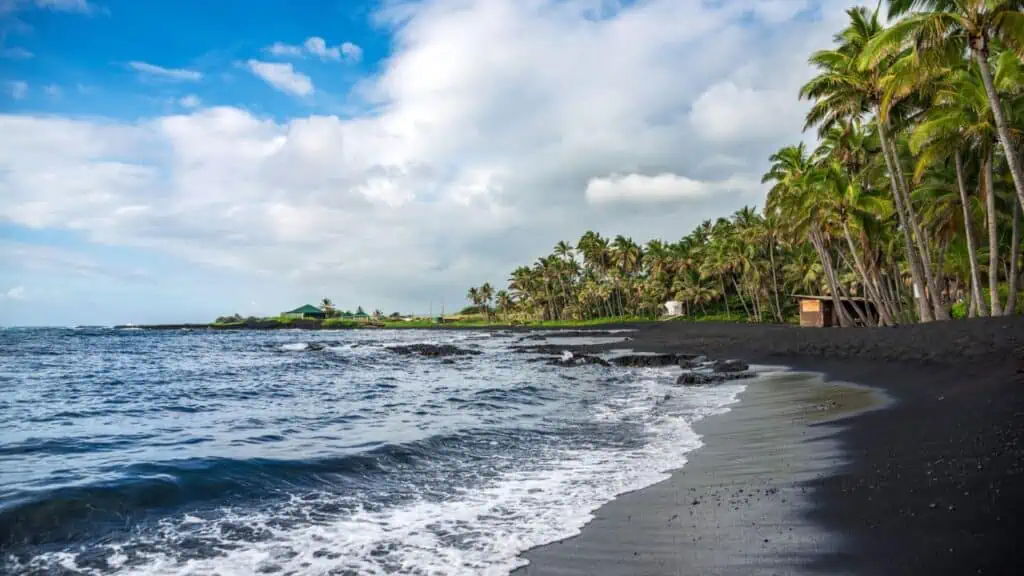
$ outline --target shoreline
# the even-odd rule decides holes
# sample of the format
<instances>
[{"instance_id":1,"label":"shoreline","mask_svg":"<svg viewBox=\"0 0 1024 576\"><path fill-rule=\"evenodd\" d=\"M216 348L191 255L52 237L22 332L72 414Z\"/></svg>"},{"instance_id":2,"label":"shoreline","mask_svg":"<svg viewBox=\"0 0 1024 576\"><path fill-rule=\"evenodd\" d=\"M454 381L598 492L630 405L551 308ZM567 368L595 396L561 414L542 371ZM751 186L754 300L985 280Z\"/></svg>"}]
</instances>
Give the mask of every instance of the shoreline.
<instances>
[{"instance_id":1,"label":"shoreline","mask_svg":"<svg viewBox=\"0 0 1024 576\"><path fill-rule=\"evenodd\" d=\"M790 370L786 367L764 367L768 373L750 382L729 411L700 420L692 427L701 436L702 446L689 454L685 466L672 470L668 479L639 490L623 494L594 511L594 519L576 536L528 550L521 555L529 564L512 572L512 576L538 576L664 574L732 574L757 575L810 573L804 566L817 549L837 547L842 535L826 532L805 518L812 505L803 483L836 471L846 456L834 437L834 429L846 418L887 407L892 401L880 390L851 383L827 381L822 373Z\"/></svg>"},{"instance_id":2,"label":"shoreline","mask_svg":"<svg viewBox=\"0 0 1024 576\"><path fill-rule=\"evenodd\" d=\"M737 449L735 439L755 417L762 382L753 380L731 411L696 423L704 443L667 481L619 497L601 507L578 536L523 552L530 564L513 573L519 576L586 574L911 574L1006 574L1024 572L1024 560L1016 551L1024 510L1024 321L1019 316L883 329L806 329L750 325L658 326L636 332L628 346L636 352L690 352L714 358L736 358L759 364L788 366L795 373L820 373L825 391L846 382L879 391L891 400L881 409L858 411L819 423L775 421L758 432L776 437L773 450L789 450L833 461L811 478L791 467L774 475L779 484L798 487L802 499L771 500L775 494L752 498L745 487L743 503L764 513L752 520L731 509L732 516L704 512L686 494L715 489L714 479L736 459L757 456ZM783 525L808 531L789 549L753 536ZM799 433L801 440L792 444L777 439L785 428ZM682 530L668 520L687 519L700 518ZM588 353L622 346L611 344L585 347ZM778 503L790 514L779 516Z\"/></svg>"},{"instance_id":3,"label":"shoreline","mask_svg":"<svg viewBox=\"0 0 1024 576\"><path fill-rule=\"evenodd\" d=\"M233 331L255 330L260 331L295 330L327 331L344 330L426 330L449 331L493 331L523 333L539 331L569 331L588 332L630 329L643 329L651 326L658 321L608 322L552 325L508 324L481 324L456 322L439 323L387 321L383 322L372 321L332 324L326 325L320 320L299 319L288 322L268 321L256 321L237 324L189 323L134 325L114 325L109 328L119 330L138 330L161 331L186 330Z\"/></svg>"}]
</instances>

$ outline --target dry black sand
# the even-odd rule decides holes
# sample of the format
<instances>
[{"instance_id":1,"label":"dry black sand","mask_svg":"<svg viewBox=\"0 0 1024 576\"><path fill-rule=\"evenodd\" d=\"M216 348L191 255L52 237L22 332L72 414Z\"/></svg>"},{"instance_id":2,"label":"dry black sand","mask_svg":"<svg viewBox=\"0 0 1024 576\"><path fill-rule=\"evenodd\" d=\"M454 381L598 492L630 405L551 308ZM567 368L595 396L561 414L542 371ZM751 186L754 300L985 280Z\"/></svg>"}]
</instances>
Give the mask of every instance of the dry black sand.
<instances>
[{"instance_id":1,"label":"dry black sand","mask_svg":"<svg viewBox=\"0 0 1024 576\"><path fill-rule=\"evenodd\" d=\"M819 402L811 388L753 381L734 411L698 424L706 446L692 453L688 464L663 483L621 497L598 510L595 520L576 538L531 550L523 556L532 563L521 572L532 576L543 574L811 574L1024 575L1024 317L962 321L883 329L803 329L795 327L666 323L639 330L627 345L637 351L702 353L712 358L731 358L824 373L829 381L855 382L882 390L893 402L883 409L860 412L837 421L813 422L807 411ZM818 394L833 395L838 388L817 384Z\"/></svg>"}]
</instances>

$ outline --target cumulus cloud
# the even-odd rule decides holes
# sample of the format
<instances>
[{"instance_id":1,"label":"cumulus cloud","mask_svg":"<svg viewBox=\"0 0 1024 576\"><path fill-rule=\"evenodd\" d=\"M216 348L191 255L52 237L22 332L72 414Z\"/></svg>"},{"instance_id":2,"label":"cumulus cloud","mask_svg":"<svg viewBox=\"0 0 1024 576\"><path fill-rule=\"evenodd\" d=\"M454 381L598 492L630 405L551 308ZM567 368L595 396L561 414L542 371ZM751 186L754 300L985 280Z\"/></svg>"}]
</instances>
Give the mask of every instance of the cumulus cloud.
<instances>
[{"instance_id":1,"label":"cumulus cloud","mask_svg":"<svg viewBox=\"0 0 1024 576\"><path fill-rule=\"evenodd\" d=\"M250 71L277 90L299 96L306 96L314 92L313 83L309 77L294 70L293 64L287 63L273 63L250 59L246 64Z\"/></svg>"},{"instance_id":2,"label":"cumulus cloud","mask_svg":"<svg viewBox=\"0 0 1024 576\"><path fill-rule=\"evenodd\" d=\"M24 99L27 96L29 87L26 81L10 81L7 85L7 91L10 97L16 100Z\"/></svg>"},{"instance_id":3,"label":"cumulus cloud","mask_svg":"<svg viewBox=\"0 0 1024 576\"><path fill-rule=\"evenodd\" d=\"M59 98L62 94L62 90L59 85L54 84L50 84L44 87L44 93L48 96L52 98Z\"/></svg>"},{"instance_id":4,"label":"cumulus cloud","mask_svg":"<svg viewBox=\"0 0 1024 576\"><path fill-rule=\"evenodd\" d=\"M649 176L637 174L615 175L605 178L594 178L588 182L585 193L587 200L596 204L622 202L680 202L705 198L717 192L741 191L755 188L751 183L736 179L721 181L700 181L669 173L664 173L653 176Z\"/></svg>"},{"instance_id":5,"label":"cumulus cloud","mask_svg":"<svg viewBox=\"0 0 1024 576\"><path fill-rule=\"evenodd\" d=\"M361 60L363 52L359 46L350 42L346 42L330 47L322 37L313 36L306 39L302 45L292 45L281 42L276 42L264 50L270 54L279 57L300 57L308 55L316 56L323 61L336 61L357 62Z\"/></svg>"},{"instance_id":6,"label":"cumulus cloud","mask_svg":"<svg viewBox=\"0 0 1024 576\"><path fill-rule=\"evenodd\" d=\"M144 76L172 81L197 81L202 79L202 75L199 71L177 68L168 68L140 61L132 61L127 64L128 68L137 72Z\"/></svg>"},{"instance_id":7,"label":"cumulus cloud","mask_svg":"<svg viewBox=\"0 0 1024 576\"><path fill-rule=\"evenodd\" d=\"M276 282L392 309L420 309L444 296L455 306L471 283L503 283L513 265L531 261L561 239L574 240L588 229L646 240L655 236L675 240L700 222L764 200L759 180L772 150L800 139L804 104L797 101L796 89L807 76L806 54L825 45L842 21L844 5L822 0L735 0L713 3L654 0L624 6L571 0L440 0L393 6L377 15L379 23L393 33L394 53L360 89L374 111L357 117L317 116L273 120L236 107L197 108L189 113L128 122L0 114L0 219L31 227L70 229L95 242L142 247L194 262L271 276ZM250 60L249 69L280 90L299 95L313 93L313 83L286 64Z\"/></svg>"}]
</instances>

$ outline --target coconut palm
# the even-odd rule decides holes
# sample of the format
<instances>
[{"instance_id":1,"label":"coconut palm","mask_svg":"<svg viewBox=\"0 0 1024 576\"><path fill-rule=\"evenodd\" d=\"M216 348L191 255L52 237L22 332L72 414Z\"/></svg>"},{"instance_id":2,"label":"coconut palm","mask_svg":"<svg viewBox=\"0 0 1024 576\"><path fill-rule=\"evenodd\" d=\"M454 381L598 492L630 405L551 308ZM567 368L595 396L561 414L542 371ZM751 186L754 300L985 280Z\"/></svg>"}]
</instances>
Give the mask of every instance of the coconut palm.
<instances>
[{"instance_id":1,"label":"coconut palm","mask_svg":"<svg viewBox=\"0 0 1024 576\"><path fill-rule=\"evenodd\" d=\"M1024 206L1024 176L1019 155L994 77L991 61L994 43L998 43L1019 58L1024 60L1024 0L890 0L890 17L903 17L873 39L861 57L861 67L869 67L899 51L911 49L919 59L931 62L944 60L951 54L961 54L968 49L979 71L987 101L992 113L998 139L1003 148L1019 202Z\"/></svg>"},{"instance_id":2,"label":"coconut palm","mask_svg":"<svg viewBox=\"0 0 1024 576\"><path fill-rule=\"evenodd\" d=\"M800 96L814 101L806 118L805 129L818 125L820 134L824 134L842 120L857 119L868 113L874 114L879 131L879 137L890 180L890 185L899 218L914 284L922 297L918 300L919 314L922 321L949 318L939 300L937 285L932 277L922 234L907 193L889 128L891 103L883 109L883 98L886 89L885 76L894 58L879 58L868 68L861 67L859 63L867 46L884 31L877 9L872 11L864 7L848 8L849 24L835 36L836 48L815 52L809 60L819 73L801 88Z\"/></svg>"}]
</instances>

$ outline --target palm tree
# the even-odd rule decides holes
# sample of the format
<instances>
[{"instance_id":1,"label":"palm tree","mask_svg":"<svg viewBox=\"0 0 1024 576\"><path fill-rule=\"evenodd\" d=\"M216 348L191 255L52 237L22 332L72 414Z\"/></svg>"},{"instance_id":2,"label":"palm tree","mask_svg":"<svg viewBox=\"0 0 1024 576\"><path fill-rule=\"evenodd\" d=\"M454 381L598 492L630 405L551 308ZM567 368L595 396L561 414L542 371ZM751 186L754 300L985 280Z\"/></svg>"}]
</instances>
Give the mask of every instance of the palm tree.
<instances>
[{"instance_id":1,"label":"palm tree","mask_svg":"<svg viewBox=\"0 0 1024 576\"><path fill-rule=\"evenodd\" d=\"M880 59L870 68L860 68L859 62L867 45L884 31L877 10L871 11L861 6L847 10L850 22L835 38L837 48L815 52L809 60L819 73L800 89L800 96L814 101L804 128L820 125L819 133L823 134L841 120L858 118L869 112L875 114L883 155L889 172L890 184L898 215L914 284L922 296L918 301L919 314L922 321L949 318L939 300L937 285L933 280L927 261L927 251L909 199L889 131L889 108L883 108L883 97L885 93L884 77L893 58Z\"/></svg>"},{"instance_id":2,"label":"palm tree","mask_svg":"<svg viewBox=\"0 0 1024 576\"><path fill-rule=\"evenodd\" d=\"M494 289L487 281L477 289L479 301L484 307L487 319L491 319L491 311L490 304L494 296Z\"/></svg>"},{"instance_id":3,"label":"palm tree","mask_svg":"<svg viewBox=\"0 0 1024 576\"><path fill-rule=\"evenodd\" d=\"M809 239L819 258L835 309L843 326L852 325L852 321L842 303L836 272L827 245L821 211L822 205L818 202L815 169L813 162L802 143L796 146L785 147L771 156L772 166L762 178L762 182L775 182L769 192L766 205L769 210L776 212L789 223L791 234Z\"/></svg>"},{"instance_id":4,"label":"palm tree","mask_svg":"<svg viewBox=\"0 0 1024 576\"><path fill-rule=\"evenodd\" d=\"M979 83L972 81L974 75L963 69L949 75L938 89L932 106L925 111L921 123L914 129L910 141L911 150L916 154L920 154L915 172L915 180L920 180L926 171L952 158L955 166L956 184L962 209L971 276L971 288L974 301L978 303L980 315L988 315L981 294L981 284L974 238L973 225L966 182L964 156L971 152L971 145L976 152L981 144L982 152L986 154L993 138L993 126L988 120L989 115L983 88L979 91ZM993 220L989 219L990 243L994 229Z\"/></svg>"},{"instance_id":5,"label":"palm tree","mask_svg":"<svg viewBox=\"0 0 1024 576\"><path fill-rule=\"evenodd\" d=\"M894 53L910 47L918 58L930 62L944 59L951 54L961 54L968 48L978 68L1001 146L1004 150L1019 202L1024 206L1024 174L997 87L990 62L993 42L997 42L1024 60L1024 0L890 0L890 17L904 16L887 30L874 38L862 58L861 66L870 66Z\"/></svg>"},{"instance_id":6,"label":"palm tree","mask_svg":"<svg viewBox=\"0 0 1024 576\"><path fill-rule=\"evenodd\" d=\"M330 318L335 315L335 308L331 299L326 297L321 300L320 307L324 313L326 317Z\"/></svg>"},{"instance_id":7,"label":"palm tree","mask_svg":"<svg viewBox=\"0 0 1024 576\"><path fill-rule=\"evenodd\" d=\"M471 303L472 307L479 307L481 301L479 288L475 287L472 287L468 289L466 297Z\"/></svg>"},{"instance_id":8,"label":"palm tree","mask_svg":"<svg viewBox=\"0 0 1024 576\"><path fill-rule=\"evenodd\" d=\"M507 314L512 306L513 302L511 297L507 291L502 289L497 291L496 296L496 301L497 309L502 315L503 322L507 322Z\"/></svg>"}]
</instances>

